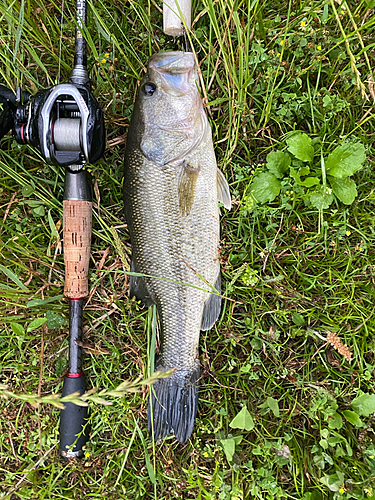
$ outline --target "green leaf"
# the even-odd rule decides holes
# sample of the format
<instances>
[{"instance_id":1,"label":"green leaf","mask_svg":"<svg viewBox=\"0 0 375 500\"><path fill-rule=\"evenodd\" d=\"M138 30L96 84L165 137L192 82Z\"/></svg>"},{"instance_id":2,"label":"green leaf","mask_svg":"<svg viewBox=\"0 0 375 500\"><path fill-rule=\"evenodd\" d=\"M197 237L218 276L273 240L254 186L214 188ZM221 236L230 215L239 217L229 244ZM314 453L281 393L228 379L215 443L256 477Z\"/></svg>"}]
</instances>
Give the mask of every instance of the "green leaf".
<instances>
[{"instance_id":1,"label":"green leaf","mask_svg":"<svg viewBox=\"0 0 375 500\"><path fill-rule=\"evenodd\" d=\"M47 327L50 329L55 329L60 328L66 325L67 324L67 320L60 315L50 310L46 312L47 323Z\"/></svg>"},{"instance_id":2,"label":"green leaf","mask_svg":"<svg viewBox=\"0 0 375 500\"><path fill-rule=\"evenodd\" d=\"M16 284L23 290L28 290L28 289L22 282L15 273L6 267L0 264L0 270L12 281Z\"/></svg>"},{"instance_id":3,"label":"green leaf","mask_svg":"<svg viewBox=\"0 0 375 500\"><path fill-rule=\"evenodd\" d=\"M145 458L147 470L150 478L151 483L155 485L157 482L154 469L151 463L151 462L148 452L146 455L145 453Z\"/></svg>"},{"instance_id":4,"label":"green leaf","mask_svg":"<svg viewBox=\"0 0 375 500\"><path fill-rule=\"evenodd\" d=\"M292 313L292 320L295 325L300 326L304 325L306 323L304 318L301 314L297 313Z\"/></svg>"},{"instance_id":5,"label":"green leaf","mask_svg":"<svg viewBox=\"0 0 375 500\"><path fill-rule=\"evenodd\" d=\"M235 444L236 446L240 444L242 442L243 438L243 436L241 435L236 435L238 436L234 436L233 438L235 442Z\"/></svg>"},{"instance_id":6,"label":"green leaf","mask_svg":"<svg viewBox=\"0 0 375 500\"><path fill-rule=\"evenodd\" d=\"M32 209L32 212L35 216L42 217L45 215L45 209L43 205L41 205L37 207Z\"/></svg>"},{"instance_id":7,"label":"green leaf","mask_svg":"<svg viewBox=\"0 0 375 500\"><path fill-rule=\"evenodd\" d=\"M301 180L301 176L304 176L309 174L310 172L310 168L306 166L307 167L301 167L298 171L293 167L290 168L290 176L295 180L298 185L308 187L312 187L313 185L317 185L320 183L320 179L318 177L312 176L305 178L307 179Z\"/></svg>"},{"instance_id":8,"label":"green leaf","mask_svg":"<svg viewBox=\"0 0 375 500\"><path fill-rule=\"evenodd\" d=\"M337 433L337 434L329 436L327 442L328 440L328 444L333 447L334 446L337 444L345 442L345 438ZM342 422L342 418L340 415L341 420Z\"/></svg>"},{"instance_id":9,"label":"green leaf","mask_svg":"<svg viewBox=\"0 0 375 500\"><path fill-rule=\"evenodd\" d=\"M325 167L328 175L339 178L344 178L352 175L361 168L362 165L366 158L364 145L360 143L346 143L335 148L333 152L330 153L325 163Z\"/></svg>"},{"instance_id":10,"label":"green leaf","mask_svg":"<svg viewBox=\"0 0 375 500\"><path fill-rule=\"evenodd\" d=\"M27 304L27 308L45 305L46 304L57 301L63 298L65 296L61 294L53 297L51 297L44 299L36 299L30 300Z\"/></svg>"},{"instance_id":11,"label":"green leaf","mask_svg":"<svg viewBox=\"0 0 375 500\"><path fill-rule=\"evenodd\" d=\"M289 154L278 150L272 152L267 155L267 161L266 165L269 171L277 177L277 178L282 179L284 175L288 170L291 164L291 158Z\"/></svg>"},{"instance_id":12,"label":"green leaf","mask_svg":"<svg viewBox=\"0 0 375 500\"><path fill-rule=\"evenodd\" d=\"M234 418L229 424L231 428L243 429L248 431L252 430L255 426L253 419L246 406L244 406L241 410Z\"/></svg>"},{"instance_id":13,"label":"green leaf","mask_svg":"<svg viewBox=\"0 0 375 500\"><path fill-rule=\"evenodd\" d=\"M331 491L335 492L339 491L340 487L344 484L344 475L341 471L336 471L336 474L330 475L326 475L320 478L320 482L327 486Z\"/></svg>"},{"instance_id":14,"label":"green leaf","mask_svg":"<svg viewBox=\"0 0 375 500\"><path fill-rule=\"evenodd\" d=\"M367 5L368 10L369 9L371 9L375 8L375 0L365 0Z\"/></svg>"},{"instance_id":15,"label":"green leaf","mask_svg":"<svg viewBox=\"0 0 375 500\"><path fill-rule=\"evenodd\" d=\"M331 184L333 192L337 197L340 201L347 205L352 204L356 197L358 193L357 192L356 184L350 177L339 179L341 178L337 178L332 177L329 179Z\"/></svg>"},{"instance_id":16,"label":"green leaf","mask_svg":"<svg viewBox=\"0 0 375 500\"><path fill-rule=\"evenodd\" d=\"M37 318L30 322L30 323L27 328L27 332L30 332L38 328L45 323L46 323L47 319L48 318L42 317L41 318Z\"/></svg>"},{"instance_id":17,"label":"green leaf","mask_svg":"<svg viewBox=\"0 0 375 500\"><path fill-rule=\"evenodd\" d=\"M43 206L43 202L39 200L27 200L27 204L32 208Z\"/></svg>"},{"instance_id":18,"label":"green leaf","mask_svg":"<svg viewBox=\"0 0 375 500\"><path fill-rule=\"evenodd\" d=\"M329 435L329 430L327 428L323 428L325 429L322 429L320 433L323 438L326 439L327 439Z\"/></svg>"},{"instance_id":19,"label":"green leaf","mask_svg":"<svg viewBox=\"0 0 375 500\"><path fill-rule=\"evenodd\" d=\"M307 134L299 132L287 138L286 142L288 146L288 150L298 159L304 161L312 161L314 156L314 149L312 145L312 140Z\"/></svg>"},{"instance_id":20,"label":"green leaf","mask_svg":"<svg viewBox=\"0 0 375 500\"><path fill-rule=\"evenodd\" d=\"M224 450L228 462L232 462L235 451L235 446L236 444L235 439L231 438L227 439L222 439L220 440Z\"/></svg>"},{"instance_id":21,"label":"green leaf","mask_svg":"<svg viewBox=\"0 0 375 500\"><path fill-rule=\"evenodd\" d=\"M375 412L375 394L368 394L366 393L360 396L359 396L352 401L351 404L352 407L357 414L361 416L369 416Z\"/></svg>"},{"instance_id":22,"label":"green leaf","mask_svg":"<svg viewBox=\"0 0 375 500\"><path fill-rule=\"evenodd\" d=\"M64 357L59 357L56 362L55 367L55 372L57 377L61 377L62 375L65 371L67 363L67 359Z\"/></svg>"},{"instance_id":23,"label":"green leaf","mask_svg":"<svg viewBox=\"0 0 375 500\"><path fill-rule=\"evenodd\" d=\"M323 107L326 107L330 105L332 101L332 98L328 95L327 95L323 97Z\"/></svg>"},{"instance_id":24,"label":"green leaf","mask_svg":"<svg viewBox=\"0 0 375 500\"><path fill-rule=\"evenodd\" d=\"M299 175L302 176L308 175L310 172L310 167L305 165L306 166L302 166L299 171Z\"/></svg>"},{"instance_id":25,"label":"green leaf","mask_svg":"<svg viewBox=\"0 0 375 500\"><path fill-rule=\"evenodd\" d=\"M279 195L281 188L281 182L272 174L268 172L265 172L260 174L255 177L251 186L251 192L253 196L258 202L263 203L267 201L272 201Z\"/></svg>"},{"instance_id":26,"label":"green leaf","mask_svg":"<svg viewBox=\"0 0 375 500\"><path fill-rule=\"evenodd\" d=\"M319 441L319 445L325 450L327 450L329 446L328 443L327 439L324 439L324 438Z\"/></svg>"},{"instance_id":27,"label":"green leaf","mask_svg":"<svg viewBox=\"0 0 375 500\"><path fill-rule=\"evenodd\" d=\"M32 195L35 191L35 186L27 184L23 186L22 190L22 194L24 197L28 197Z\"/></svg>"},{"instance_id":28,"label":"green leaf","mask_svg":"<svg viewBox=\"0 0 375 500\"><path fill-rule=\"evenodd\" d=\"M252 364L248 363L247 364L241 367L240 370L241 373L250 373L252 370Z\"/></svg>"},{"instance_id":29,"label":"green leaf","mask_svg":"<svg viewBox=\"0 0 375 500\"><path fill-rule=\"evenodd\" d=\"M252 347L256 350L261 350L263 347L263 343L261 339L259 337L255 336L251 341L250 343L251 347Z\"/></svg>"},{"instance_id":30,"label":"green leaf","mask_svg":"<svg viewBox=\"0 0 375 500\"><path fill-rule=\"evenodd\" d=\"M51 214L51 210L49 210L48 213L48 219L52 235L54 237L58 238L58 232L56 229L56 227Z\"/></svg>"},{"instance_id":31,"label":"green leaf","mask_svg":"<svg viewBox=\"0 0 375 500\"><path fill-rule=\"evenodd\" d=\"M319 186L310 196L310 201L312 206L320 210L328 208L332 203L334 201L334 197L332 193L332 189L323 186Z\"/></svg>"},{"instance_id":32,"label":"green leaf","mask_svg":"<svg viewBox=\"0 0 375 500\"><path fill-rule=\"evenodd\" d=\"M256 447L255 445L253 449L252 450L252 454L256 456L259 456L264 455L264 449L258 445Z\"/></svg>"},{"instance_id":33,"label":"green leaf","mask_svg":"<svg viewBox=\"0 0 375 500\"><path fill-rule=\"evenodd\" d=\"M318 185L320 182L319 178L315 177L307 177L305 180L301 181L300 185L310 188L309 187L315 186L313 185Z\"/></svg>"},{"instance_id":34,"label":"green leaf","mask_svg":"<svg viewBox=\"0 0 375 500\"><path fill-rule=\"evenodd\" d=\"M13 323L10 323L11 328L14 333L18 336L23 336L25 335L25 331L24 327L20 324L16 323L11 322Z\"/></svg>"},{"instance_id":35,"label":"green leaf","mask_svg":"<svg viewBox=\"0 0 375 500\"><path fill-rule=\"evenodd\" d=\"M300 185L301 184L300 173L300 172L293 167L291 167L290 170L290 175L296 182L296 183Z\"/></svg>"},{"instance_id":36,"label":"green leaf","mask_svg":"<svg viewBox=\"0 0 375 500\"><path fill-rule=\"evenodd\" d=\"M353 425L357 427L361 427L364 425L362 421L359 417L359 416L356 412L348 410L343 410L342 413L346 420Z\"/></svg>"},{"instance_id":37,"label":"green leaf","mask_svg":"<svg viewBox=\"0 0 375 500\"><path fill-rule=\"evenodd\" d=\"M268 406L276 418L280 416L279 405L277 400L271 397L267 397L267 401L266 401Z\"/></svg>"},{"instance_id":38,"label":"green leaf","mask_svg":"<svg viewBox=\"0 0 375 500\"><path fill-rule=\"evenodd\" d=\"M145 457L146 465L150 480L154 484L158 483L157 482L154 469L151 463L150 456L148 452L148 449L146 441L136 419L134 417L134 422L137 430L142 442Z\"/></svg>"},{"instance_id":39,"label":"green leaf","mask_svg":"<svg viewBox=\"0 0 375 500\"><path fill-rule=\"evenodd\" d=\"M343 422L341 415L336 412L328 418L328 427L331 429L335 429L339 430L342 428Z\"/></svg>"}]
</instances>

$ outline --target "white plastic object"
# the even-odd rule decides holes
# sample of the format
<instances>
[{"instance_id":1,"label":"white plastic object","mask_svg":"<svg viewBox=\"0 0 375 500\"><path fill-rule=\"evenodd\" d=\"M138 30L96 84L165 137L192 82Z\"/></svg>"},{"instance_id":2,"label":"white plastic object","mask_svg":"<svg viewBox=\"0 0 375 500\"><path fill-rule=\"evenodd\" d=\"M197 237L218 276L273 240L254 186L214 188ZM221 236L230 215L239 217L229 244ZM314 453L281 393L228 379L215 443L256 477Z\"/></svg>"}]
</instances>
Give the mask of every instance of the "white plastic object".
<instances>
[{"instance_id":1,"label":"white plastic object","mask_svg":"<svg viewBox=\"0 0 375 500\"><path fill-rule=\"evenodd\" d=\"M166 34L171 36L176 37L183 35L184 29L184 22L188 31L191 27L191 0L163 0L163 29ZM184 21L183 23L182 18Z\"/></svg>"}]
</instances>

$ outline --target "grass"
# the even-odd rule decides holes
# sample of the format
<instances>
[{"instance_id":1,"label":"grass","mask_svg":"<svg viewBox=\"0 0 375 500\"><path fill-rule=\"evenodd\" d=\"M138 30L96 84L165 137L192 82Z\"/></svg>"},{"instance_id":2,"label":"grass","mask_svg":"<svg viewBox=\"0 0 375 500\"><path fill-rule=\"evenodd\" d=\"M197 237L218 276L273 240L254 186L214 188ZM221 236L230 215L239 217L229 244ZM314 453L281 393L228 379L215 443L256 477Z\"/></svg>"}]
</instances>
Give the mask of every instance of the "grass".
<instances>
[{"instance_id":1,"label":"grass","mask_svg":"<svg viewBox=\"0 0 375 500\"><path fill-rule=\"evenodd\" d=\"M203 92L212 128L218 162L230 183L234 208L222 214L222 259L224 299L221 317L212 331L202 333L200 348L202 371L199 412L192 440L183 447L172 438L154 446L147 437L147 390L112 399L111 406L91 402L91 438L82 462L62 463L57 456L59 410L49 403L33 407L30 401L3 397L0 401L0 469L1 499L71 499L90 498L157 499L190 498L206 500L372 498L375 484L374 407L367 413L351 403L363 393L373 395L375 290L374 285L374 90L373 83L375 19L371 2L287 2L203 0L193 3L194 30L191 39L199 61ZM149 55L161 49L173 49L176 44L162 33L160 3L99 0L90 5L88 34L89 66L95 94L105 110L109 142L104 158L90 169L95 187L94 224L90 278L91 292L85 311L85 371L91 387L109 389L152 372L152 339L156 332L155 311L145 311L128 298L129 238L122 211L122 169L124 145L137 85ZM2 139L0 157L0 245L1 383L17 394L44 397L61 391L67 356L67 302L62 296L64 273L61 239L63 171L43 164L36 150L19 146L9 136ZM366 148L367 161L354 176L359 192L353 205L336 202L324 211L319 232L319 213L287 185L272 203L245 205L253 177L262 170L266 155L283 146L286 133L295 130L305 131L313 140L316 150L331 151L343 141L361 142ZM68 79L74 50L73 2L65 2L60 58L60 6L50 3L1 1L0 8L0 81L15 89L19 84L33 93L57 82L60 63L61 81ZM336 333L353 355L349 362L326 341L327 332ZM229 424L245 405L252 419L236 428ZM47 323L37 328L34 319L46 317Z\"/></svg>"}]
</instances>

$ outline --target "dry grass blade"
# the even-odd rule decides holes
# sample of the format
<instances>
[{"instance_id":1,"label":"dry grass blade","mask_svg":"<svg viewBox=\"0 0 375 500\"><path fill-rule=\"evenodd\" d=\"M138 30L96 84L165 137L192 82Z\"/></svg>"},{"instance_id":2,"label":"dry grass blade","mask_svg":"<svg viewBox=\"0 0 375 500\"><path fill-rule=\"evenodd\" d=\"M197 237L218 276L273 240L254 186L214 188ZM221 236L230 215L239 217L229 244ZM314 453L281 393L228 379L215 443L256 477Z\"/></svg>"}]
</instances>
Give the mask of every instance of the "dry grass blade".
<instances>
[{"instance_id":1,"label":"dry grass blade","mask_svg":"<svg viewBox=\"0 0 375 500\"><path fill-rule=\"evenodd\" d=\"M346 360L350 361L352 358L352 354L350 350L345 343L345 346L336 334L332 332L328 332L326 340L330 344L342 355L344 356Z\"/></svg>"},{"instance_id":2,"label":"dry grass blade","mask_svg":"<svg viewBox=\"0 0 375 500\"><path fill-rule=\"evenodd\" d=\"M371 73L369 76L368 84L369 86L369 91L374 103L375 103L375 86L373 76Z\"/></svg>"}]
</instances>

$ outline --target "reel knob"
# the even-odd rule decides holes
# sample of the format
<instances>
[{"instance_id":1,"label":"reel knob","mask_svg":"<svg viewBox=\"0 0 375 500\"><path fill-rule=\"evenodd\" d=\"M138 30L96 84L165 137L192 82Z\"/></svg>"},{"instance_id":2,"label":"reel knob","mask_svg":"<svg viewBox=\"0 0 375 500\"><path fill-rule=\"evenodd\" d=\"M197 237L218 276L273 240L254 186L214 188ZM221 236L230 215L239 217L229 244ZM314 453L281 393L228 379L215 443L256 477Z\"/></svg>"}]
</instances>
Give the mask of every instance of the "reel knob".
<instances>
[{"instance_id":1,"label":"reel knob","mask_svg":"<svg viewBox=\"0 0 375 500\"><path fill-rule=\"evenodd\" d=\"M27 103L30 95L27 91L20 92L22 91L18 88L17 93L17 97L12 90L0 84L0 138L6 135L10 130L14 128L15 117L17 110L17 106L18 102L22 100Z\"/></svg>"}]
</instances>

